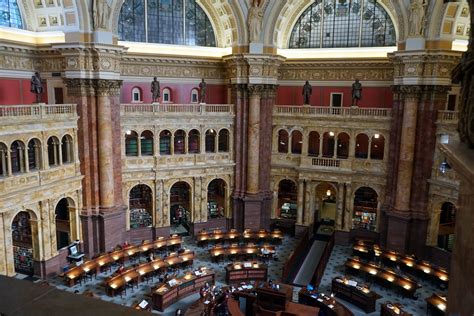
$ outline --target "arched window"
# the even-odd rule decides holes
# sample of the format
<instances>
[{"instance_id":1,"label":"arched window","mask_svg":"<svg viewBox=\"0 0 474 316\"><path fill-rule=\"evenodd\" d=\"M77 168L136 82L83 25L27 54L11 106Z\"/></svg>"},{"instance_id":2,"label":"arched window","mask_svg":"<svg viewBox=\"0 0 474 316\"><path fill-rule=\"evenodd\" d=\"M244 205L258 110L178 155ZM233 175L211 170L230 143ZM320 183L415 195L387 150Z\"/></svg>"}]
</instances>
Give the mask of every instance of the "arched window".
<instances>
[{"instance_id":1,"label":"arched window","mask_svg":"<svg viewBox=\"0 0 474 316\"><path fill-rule=\"evenodd\" d=\"M301 132L297 131L293 131L291 135L291 153L296 154L301 154L302 150L302 136Z\"/></svg>"},{"instance_id":2,"label":"arched window","mask_svg":"<svg viewBox=\"0 0 474 316\"><path fill-rule=\"evenodd\" d=\"M24 150L24 146L22 142L20 141L14 141L11 146L11 153L10 151L11 159L12 173L20 173L25 172L25 163Z\"/></svg>"},{"instance_id":3,"label":"arched window","mask_svg":"<svg viewBox=\"0 0 474 316\"><path fill-rule=\"evenodd\" d=\"M151 188L144 184L140 184L133 187L130 192L129 197L130 221L130 228L133 229L145 227L148 227L152 225L153 201L153 196Z\"/></svg>"},{"instance_id":4,"label":"arched window","mask_svg":"<svg viewBox=\"0 0 474 316\"><path fill-rule=\"evenodd\" d=\"M0 0L0 26L22 29L24 28L19 8L16 0Z\"/></svg>"},{"instance_id":5,"label":"arched window","mask_svg":"<svg viewBox=\"0 0 474 316\"><path fill-rule=\"evenodd\" d=\"M355 153L355 157L364 159L368 158L368 147L369 139L367 135L363 134L358 134L356 137Z\"/></svg>"},{"instance_id":6,"label":"arched window","mask_svg":"<svg viewBox=\"0 0 474 316\"><path fill-rule=\"evenodd\" d=\"M160 155L170 155L171 153L171 132L167 130L163 130L159 135L160 147Z\"/></svg>"},{"instance_id":7,"label":"arched window","mask_svg":"<svg viewBox=\"0 0 474 316\"><path fill-rule=\"evenodd\" d=\"M379 134L376 134L372 137L371 142L371 150L370 159L383 160L384 156L384 142L385 144L384 136Z\"/></svg>"},{"instance_id":8,"label":"arched window","mask_svg":"<svg viewBox=\"0 0 474 316\"><path fill-rule=\"evenodd\" d=\"M193 88L191 91L191 103L198 103L199 101L199 93L197 88Z\"/></svg>"},{"instance_id":9,"label":"arched window","mask_svg":"<svg viewBox=\"0 0 474 316\"><path fill-rule=\"evenodd\" d=\"M171 90L168 88L164 88L162 92L162 97L163 103L171 103Z\"/></svg>"},{"instance_id":10,"label":"arched window","mask_svg":"<svg viewBox=\"0 0 474 316\"><path fill-rule=\"evenodd\" d=\"M308 148L308 155L317 157L319 154L320 140L320 136L318 132L314 131L313 131L309 133Z\"/></svg>"},{"instance_id":11,"label":"arched window","mask_svg":"<svg viewBox=\"0 0 474 316\"><path fill-rule=\"evenodd\" d=\"M229 132L227 129L223 129L219 131L218 140L218 151L221 152L228 152L229 150Z\"/></svg>"},{"instance_id":12,"label":"arched window","mask_svg":"<svg viewBox=\"0 0 474 316\"><path fill-rule=\"evenodd\" d=\"M118 31L120 39L126 41L157 43L196 46L206 46L215 47L216 43L213 29L209 19L201 7L197 4L195 0L126 0L123 5L120 13Z\"/></svg>"},{"instance_id":13,"label":"arched window","mask_svg":"<svg viewBox=\"0 0 474 316\"><path fill-rule=\"evenodd\" d=\"M334 0L316 0L313 4L308 7L300 16L292 31L289 44L289 48L322 48L345 47L359 47L392 46L396 45L396 37L394 25L385 9L379 4L377 0L350 0L346 1Z\"/></svg>"},{"instance_id":14,"label":"arched window","mask_svg":"<svg viewBox=\"0 0 474 316\"><path fill-rule=\"evenodd\" d=\"M73 154L74 152L73 148L74 148L73 144L73 140L71 136L69 135L64 135L61 142L62 158L63 163L72 163L74 160Z\"/></svg>"},{"instance_id":15,"label":"arched window","mask_svg":"<svg viewBox=\"0 0 474 316\"><path fill-rule=\"evenodd\" d=\"M333 158L334 156L334 152L335 136L334 132L325 132L323 135L323 143L322 156L326 158Z\"/></svg>"},{"instance_id":16,"label":"arched window","mask_svg":"<svg viewBox=\"0 0 474 316\"><path fill-rule=\"evenodd\" d=\"M200 133L198 130L194 129L190 131L188 135L188 153L197 154L195 153L200 153Z\"/></svg>"},{"instance_id":17,"label":"arched window","mask_svg":"<svg viewBox=\"0 0 474 316\"><path fill-rule=\"evenodd\" d=\"M153 134L152 132L147 130L142 132L140 137L141 147L141 155L144 156L152 156L154 151L153 147L154 145L153 138Z\"/></svg>"},{"instance_id":18,"label":"arched window","mask_svg":"<svg viewBox=\"0 0 474 316\"><path fill-rule=\"evenodd\" d=\"M137 132L133 131L127 131L125 138L125 150L126 156L138 156L138 136Z\"/></svg>"},{"instance_id":19,"label":"arched window","mask_svg":"<svg viewBox=\"0 0 474 316\"><path fill-rule=\"evenodd\" d=\"M280 130L278 133L278 152L281 153L288 153L289 143L289 136L287 131L285 130Z\"/></svg>"},{"instance_id":20,"label":"arched window","mask_svg":"<svg viewBox=\"0 0 474 316\"><path fill-rule=\"evenodd\" d=\"M4 177L8 175L8 155L7 157L8 148L4 143L0 143L0 176L2 176Z\"/></svg>"},{"instance_id":21,"label":"arched window","mask_svg":"<svg viewBox=\"0 0 474 316\"><path fill-rule=\"evenodd\" d=\"M216 133L214 129L210 129L206 131L205 138L205 152L208 153L212 153L216 152L215 139L216 141Z\"/></svg>"},{"instance_id":22,"label":"arched window","mask_svg":"<svg viewBox=\"0 0 474 316\"><path fill-rule=\"evenodd\" d=\"M174 154L185 154L185 144L186 132L183 130L177 130L174 134Z\"/></svg>"},{"instance_id":23,"label":"arched window","mask_svg":"<svg viewBox=\"0 0 474 316\"><path fill-rule=\"evenodd\" d=\"M71 237L70 235L71 231L70 226L70 208L71 206L67 198L62 198L58 203L55 208L56 222L56 230L57 250L61 249L69 245L71 241Z\"/></svg>"},{"instance_id":24,"label":"arched window","mask_svg":"<svg viewBox=\"0 0 474 316\"><path fill-rule=\"evenodd\" d=\"M338 134L337 141L337 158L343 159L347 159L349 154L349 148L350 136L346 133L342 133Z\"/></svg>"},{"instance_id":25,"label":"arched window","mask_svg":"<svg viewBox=\"0 0 474 316\"><path fill-rule=\"evenodd\" d=\"M48 139L47 143L48 149L48 162L49 166L55 166L60 164L59 157L59 145L60 147L59 139L54 136L53 136Z\"/></svg>"},{"instance_id":26,"label":"arched window","mask_svg":"<svg viewBox=\"0 0 474 316\"><path fill-rule=\"evenodd\" d=\"M29 170L36 170L40 169L41 159L41 144L39 140L37 139L31 139L28 143L28 162Z\"/></svg>"},{"instance_id":27,"label":"arched window","mask_svg":"<svg viewBox=\"0 0 474 316\"><path fill-rule=\"evenodd\" d=\"M132 102L141 102L142 100L142 96L141 89L137 87L134 87L132 90Z\"/></svg>"}]
</instances>

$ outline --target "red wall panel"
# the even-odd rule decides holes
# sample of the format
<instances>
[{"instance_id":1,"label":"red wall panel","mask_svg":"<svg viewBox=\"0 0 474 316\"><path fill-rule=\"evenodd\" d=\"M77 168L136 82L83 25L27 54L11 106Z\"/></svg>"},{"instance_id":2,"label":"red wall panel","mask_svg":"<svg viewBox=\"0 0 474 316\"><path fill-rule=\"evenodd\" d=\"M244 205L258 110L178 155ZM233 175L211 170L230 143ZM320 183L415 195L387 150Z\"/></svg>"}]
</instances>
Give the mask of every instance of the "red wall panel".
<instances>
[{"instance_id":1,"label":"red wall panel","mask_svg":"<svg viewBox=\"0 0 474 316\"><path fill-rule=\"evenodd\" d=\"M30 92L30 79L20 79L0 78L0 104L4 105L27 104L31 104L36 102L36 95ZM47 103L47 86L44 82L44 92L41 97L42 101L43 102Z\"/></svg>"},{"instance_id":2,"label":"red wall panel","mask_svg":"<svg viewBox=\"0 0 474 316\"><path fill-rule=\"evenodd\" d=\"M390 87L363 87L362 94L362 98L359 102L359 107L384 108L392 108L393 96ZM330 93L343 93L343 106L347 107L352 105L352 87L317 87L313 86L310 101L311 106L330 106ZM277 96L276 105L302 105L303 101L302 86L279 86Z\"/></svg>"},{"instance_id":3,"label":"red wall panel","mask_svg":"<svg viewBox=\"0 0 474 316\"><path fill-rule=\"evenodd\" d=\"M191 90L198 87L200 81L196 81L196 84L182 83L184 84L176 83L167 83L163 81L160 81L160 87L162 92L164 88L169 88L171 91L171 102L178 104L186 104L191 102ZM150 92L151 81L149 82L124 82L121 91L121 103L130 103L132 99L131 91L135 87L141 88L142 94L142 99L143 103L151 103L151 90ZM212 104L225 104L227 100L227 89L226 85L215 85L207 83L206 103ZM160 103L162 100L160 97Z\"/></svg>"}]
</instances>

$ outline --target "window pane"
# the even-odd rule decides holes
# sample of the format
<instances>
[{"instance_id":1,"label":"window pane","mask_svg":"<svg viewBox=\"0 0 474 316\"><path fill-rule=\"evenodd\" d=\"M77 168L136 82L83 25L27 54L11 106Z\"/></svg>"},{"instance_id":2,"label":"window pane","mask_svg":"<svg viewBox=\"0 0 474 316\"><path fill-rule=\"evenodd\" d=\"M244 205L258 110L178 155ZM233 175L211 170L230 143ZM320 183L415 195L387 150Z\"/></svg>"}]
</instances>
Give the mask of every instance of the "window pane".
<instances>
[{"instance_id":1,"label":"window pane","mask_svg":"<svg viewBox=\"0 0 474 316\"><path fill-rule=\"evenodd\" d=\"M14 28L23 29L23 25L21 17L19 8L16 0L0 0L0 26L10 27Z\"/></svg>"}]
</instances>

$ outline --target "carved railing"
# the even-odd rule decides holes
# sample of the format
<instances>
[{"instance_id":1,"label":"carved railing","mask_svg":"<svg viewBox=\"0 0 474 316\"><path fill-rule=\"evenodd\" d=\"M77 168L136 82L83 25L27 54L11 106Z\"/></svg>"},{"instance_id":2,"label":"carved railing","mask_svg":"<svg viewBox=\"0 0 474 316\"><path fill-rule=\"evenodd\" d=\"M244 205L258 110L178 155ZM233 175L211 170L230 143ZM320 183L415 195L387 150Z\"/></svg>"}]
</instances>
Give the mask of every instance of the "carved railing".
<instances>
[{"instance_id":1,"label":"carved railing","mask_svg":"<svg viewBox=\"0 0 474 316\"><path fill-rule=\"evenodd\" d=\"M439 112L438 110L437 122L442 123L444 123L457 124L459 119L458 112L459 111L450 111L440 110Z\"/></svg>"},{"instance_id":2,"label":"carved railing","mask_svg":"<svg viewBox=\"0 0 474 316\"><path fill-rule=\"evenodd\" d=\"M330 167L337 168L341 167L341 160L337 159L325 158L312 158L312 166L326 167Z\"/></svg>"},{"instance_id":3,"label":"carved railing","mask_svg":"<svg viewBox=\"0 0 474 316\"><path fill-rule=\"evenodd\" d=\"M53 105L41 104L35 104L31 105L0 105L0 120L9 120L12 118L23 120L29 120L63 118L74 118L77 116L75 104L57 104Z\"/></svg>"},{"instance_id":4,"label":"carved railing","mask_svg":"<svg viewBox=\"0 0 474 316\"><path fill-rule=\"evenodd\" d=\"M387 118L391 118L391 109L385 108L367 108L349 107L309 106L296 106L278 105L274 107L273 114L275 115L292 116L296 116L300 115L305 116L313 116L315 117L322 116L355 117L364 117Z\"/></svg>"},{"instance_id":5,"label":"carved railing","mask_svg":"<svg viewBox=\"0 0 474 316\"><path fill-rule=\"evenodd\" d=\"M165 103L163 104L136 104L121 104L121 116L134 116L138 115L142 116L155 115L172 115L176 114L183 115L189 114L194 115L228 115L234 113L234 106L231 104L169 104Z\"/></svg>"}]
</instances>

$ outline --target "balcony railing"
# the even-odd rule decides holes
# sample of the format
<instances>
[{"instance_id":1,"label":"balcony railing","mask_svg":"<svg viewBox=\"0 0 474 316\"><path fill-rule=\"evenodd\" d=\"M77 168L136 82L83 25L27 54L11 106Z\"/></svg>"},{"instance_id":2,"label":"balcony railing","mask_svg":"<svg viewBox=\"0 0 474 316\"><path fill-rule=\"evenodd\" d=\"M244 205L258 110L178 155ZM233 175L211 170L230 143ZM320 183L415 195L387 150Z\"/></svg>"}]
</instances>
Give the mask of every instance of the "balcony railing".
<instances>
[{"instance_id":1,"label":"balcony railing","mask_svg":"<svg viewBox=\"0 0 474 316\"><path fill-rule=\"evenodd\" d=\"M383 108L363 108L341 107L333 107L325 106L327 107L305 106L298 106L276 105L273 112L274 115L295 116L300 115L317 117L318 116L328 116L351 117L366 117L387 118L391 118L391 109Z\"/></svg>"},{"instance_id":2,"label":"balcony railing","mask_svg":"<svg viewBox=\"0 0 474 316\"><path fill-rule=\"evenodd\" d=\"M31 105L0 105L0 120L8 120L12 118L23 120L28 120L63 118L73 118L77 116L75 104L60 104L56 105L38 104Z\"/></svg>"},{"instance_id":3,"label":"balcony railing","mask_svg":"<svg viewBox=\"0 0 474 316\"><path fill-rule=\"evenodd\" d=\"M129 115L131 116L140 115L146 116L151 115L183 114L184 115L188 114L199 115L207 115L211 114L216 115L226 115L234 113L234 106L231 104L121 104L121 114L126 116Z\"/></svg>"},{"instance_id":4,"label":"balcony railing","mask_svg":"<svg viewBox=\"0 0 474 316\"><path fill-rule=\"evenodd\" d=\"M458 112L459 111L448 111L440 110L442 111L438 111L437 121L443 123L448 123L457 124L459 119Z\"/></svg>"}]
</instances>

